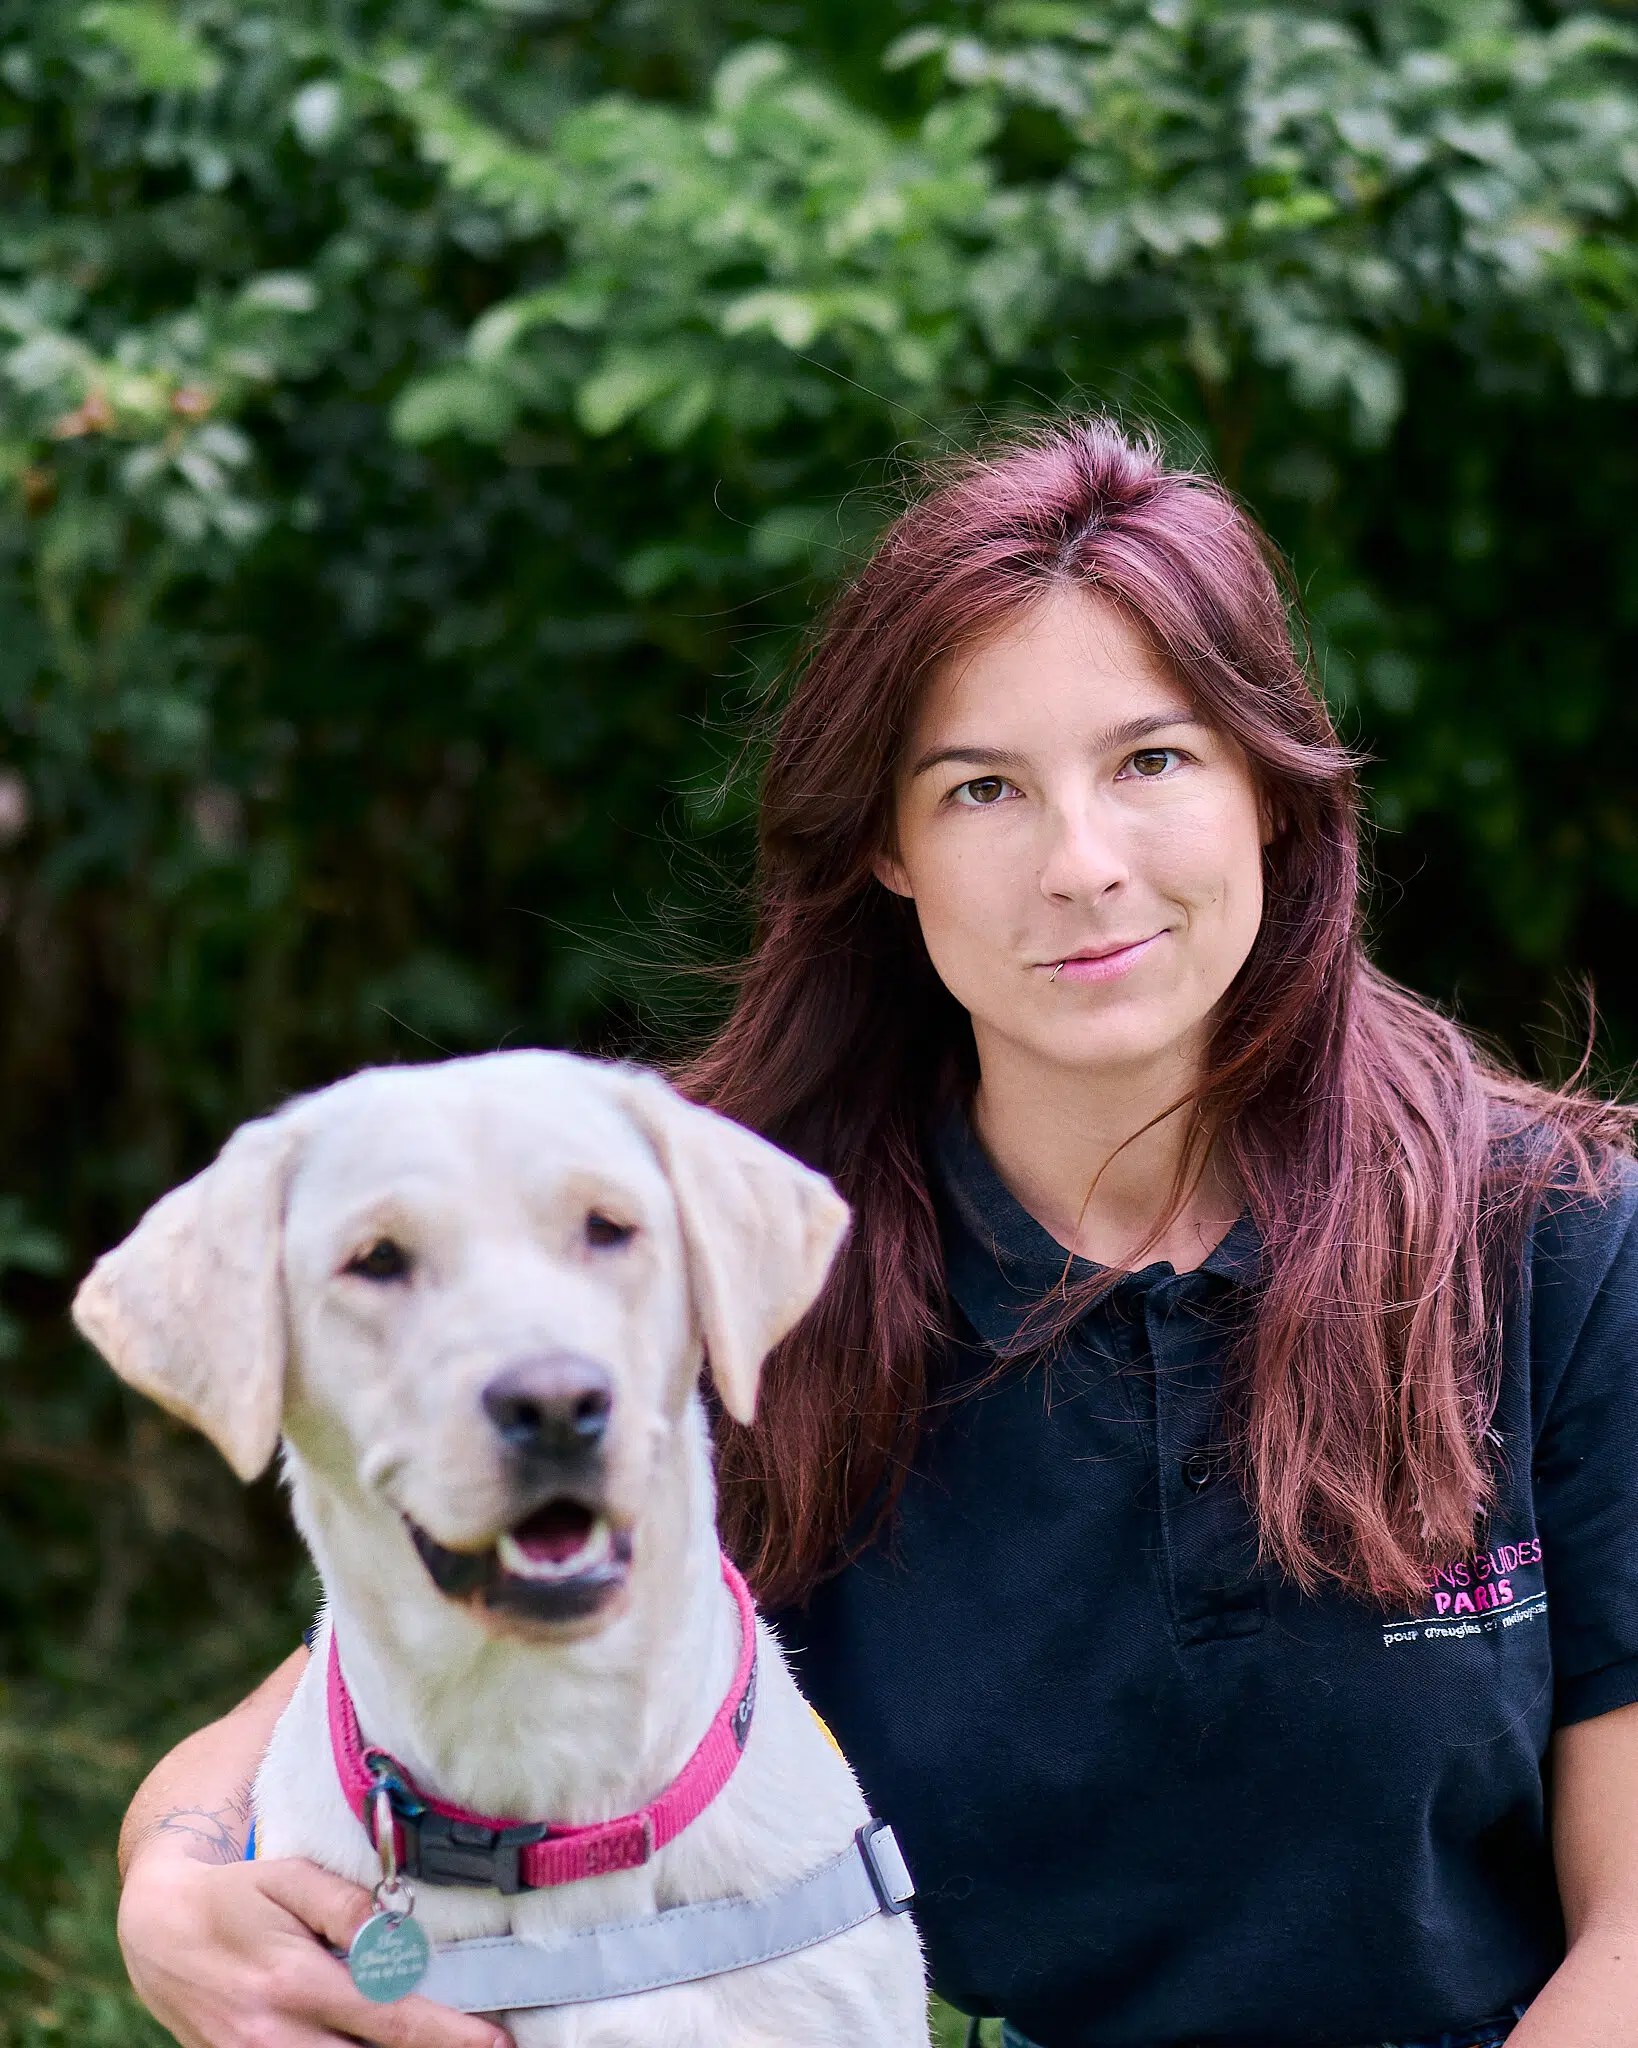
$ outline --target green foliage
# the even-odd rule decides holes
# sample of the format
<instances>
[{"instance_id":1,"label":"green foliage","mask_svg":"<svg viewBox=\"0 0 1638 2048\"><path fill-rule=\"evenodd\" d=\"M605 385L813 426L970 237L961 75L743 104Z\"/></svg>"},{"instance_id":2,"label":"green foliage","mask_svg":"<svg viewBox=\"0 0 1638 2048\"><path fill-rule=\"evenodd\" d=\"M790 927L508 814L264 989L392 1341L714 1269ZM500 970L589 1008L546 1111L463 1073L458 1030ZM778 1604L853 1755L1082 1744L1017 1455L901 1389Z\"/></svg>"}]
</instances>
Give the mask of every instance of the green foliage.
<instances>
[{"instance_id":1,"label":"green foliage","mask_svg":"<svg viewBox=\"0 0 1638 2048\"><path fill-rule=\"evenodd\" d=\"M655 952L648 903L720 940L729 914L694 877L741 854L750 769L732 737L812 609L885 516L903 463L1042 406L1113 402L1218 468L1268 518L1297 565L1327 686L1372 766L1389 963L1490 1027L1526 1039L1567 972L1594 971L1618 1054L1638 1051L1638 990L1620 933L1638 898L1635 713L1624 685L1638 632L1633 363L1638 331L1638 39L1628 9L1506 0L992 0L756 0L654 9L625 0L0 0L0 1088L5 1668L0 1696L0 1981L7 2038L153 2039L123 2001L108 1925L111 1829L142 1762L289 1642L306 1596L269 1492L242 1497L209 1455L121 1397L65 1334L66 1278L244 1115L361 1062L525 1040L626 1044L640 1025L620 963L573 934L636 925L611 951Z\"/></svg>"},{"instance_id":2,"label":"green foliage","mask_svg":"<svg viewBox=\"0 0 1638 2048\"><path fill-rule=\"evenodd\" d=\"M965 2019L954 2010L935 1999L933 2003L932 2022L932 2037L935 2048L964 2048L968 2026Z\"/></svg>"}]
</instances>

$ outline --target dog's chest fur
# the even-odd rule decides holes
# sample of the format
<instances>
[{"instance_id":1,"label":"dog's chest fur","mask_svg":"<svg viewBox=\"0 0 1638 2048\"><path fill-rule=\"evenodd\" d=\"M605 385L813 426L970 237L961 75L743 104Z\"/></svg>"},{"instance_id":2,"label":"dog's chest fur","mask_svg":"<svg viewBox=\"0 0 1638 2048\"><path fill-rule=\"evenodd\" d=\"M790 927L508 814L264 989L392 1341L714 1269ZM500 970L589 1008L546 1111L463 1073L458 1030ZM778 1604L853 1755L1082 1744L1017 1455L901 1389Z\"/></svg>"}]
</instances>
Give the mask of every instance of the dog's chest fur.
<instances>
[{"instance_id":1,"label":"dog's chest fur","mask_svg":"<svg viewBox=\"0 0 1638 2048\"><path fill-rule=\"evenodd\" d=\"M508 1898L478 1889L416 1886L416 1915L434 1943L508 1932L549 1941L554 1933L640 1918L674 1905L739 1893L766 1894L801 1877L837 1853L869 1816L849 1773L799 1695L771 1635L761 1629L757 1706L741 1764L711 1806L645 1867ZM883 1917L795 1956L692 1985L574 2008L500 2015L520 2048L770 2048L911 2048L926 2038L919 1950L909 1921ZM344 1800L331 1757L323 1679L326 1642L322 1636L296 1695L279 1724L255 1787L260 1856L303 1855L366 1887L379 1874L365 1831Z\"/></svg>"}]
</instances>

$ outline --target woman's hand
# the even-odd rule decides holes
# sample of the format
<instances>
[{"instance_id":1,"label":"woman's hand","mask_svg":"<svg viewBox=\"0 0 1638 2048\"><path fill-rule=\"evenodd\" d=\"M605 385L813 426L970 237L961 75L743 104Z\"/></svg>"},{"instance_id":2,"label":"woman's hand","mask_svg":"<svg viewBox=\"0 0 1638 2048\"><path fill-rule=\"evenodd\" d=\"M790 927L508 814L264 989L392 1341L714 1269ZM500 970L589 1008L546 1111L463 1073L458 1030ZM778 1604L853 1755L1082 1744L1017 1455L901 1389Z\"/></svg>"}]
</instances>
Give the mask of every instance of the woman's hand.
<instances>
[{"instance_id":1,"label":"woman's hand","mask_svg":"<svg viewBox=\"0 0 1638 2048\"><path fill-rule=\"evenodd\" d=\"M133 1859L120 1904L119 1936L133 1986L145 2005L185 2048L341 2048L348 2041L380 2044L380 2048L510 2048L509 2038L490 2020L462 2015L418 1997L378 2006L356 1992L344 1964L325 1948L345 1949L372 1907L368 1892L301 1859L211 1864L160 1838Z\"/></svg>"},{"instance_id":2,"label":"woman's hand","mask_svg":"<svg viewBox=\"0 0 1638 2048\"><path fill-rule=\"evenodd\" d=\"M121 1837L122 1894L117 1932L137 1996L185 2048L341 2048L346 2041L380 2044L380 2048L510 2048L509 2037L490 2020L465 2016L416 1997L381 2006L364 1999L330 1948L345 1950L372 1907L369 1892L300 1859L244 1862L251 1781L308 1659L305 1650L292 1656L230 1714L190 1736L153 1769L132 1802Z\"/></svg>"}]
</instances>

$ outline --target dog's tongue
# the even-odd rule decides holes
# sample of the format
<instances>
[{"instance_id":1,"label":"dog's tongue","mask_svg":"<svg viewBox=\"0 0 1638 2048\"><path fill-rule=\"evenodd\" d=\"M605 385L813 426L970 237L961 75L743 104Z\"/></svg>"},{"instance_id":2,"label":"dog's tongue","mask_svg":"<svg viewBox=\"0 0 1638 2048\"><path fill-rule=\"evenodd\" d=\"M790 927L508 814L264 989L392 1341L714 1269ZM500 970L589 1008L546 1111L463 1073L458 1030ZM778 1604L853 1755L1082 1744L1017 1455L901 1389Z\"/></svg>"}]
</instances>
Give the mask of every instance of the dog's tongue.
<instances>
[{"instance_id":1,"label":"dog's tongue","mask_svg":"<svg viewBox=\"0 0 1638 2048\"><path fill-rule=\"evenodd\" d=\"M512 1539L525 1556L536 1563L562 1564L575 1556L585 1545L594 1528L594 1518L589 1509L574 1501L560 1500L548 1503L512 1530Z\"/></svg>"}]
</instances>

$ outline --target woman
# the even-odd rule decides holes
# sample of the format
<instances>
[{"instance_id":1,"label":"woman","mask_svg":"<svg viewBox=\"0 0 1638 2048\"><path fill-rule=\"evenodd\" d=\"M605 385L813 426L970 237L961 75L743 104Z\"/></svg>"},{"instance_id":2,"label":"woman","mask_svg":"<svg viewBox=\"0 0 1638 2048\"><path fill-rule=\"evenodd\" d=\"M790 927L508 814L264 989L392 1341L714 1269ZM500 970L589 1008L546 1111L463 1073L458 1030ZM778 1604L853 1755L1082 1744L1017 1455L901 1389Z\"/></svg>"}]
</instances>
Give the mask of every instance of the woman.
<instances>
[{"instance_id":1,"label":"woman","mask_svg":"<svg viewBox=\"0 0 1638 2048\"><path fill-rule=\"evenodd\" d=\"M778 730L763 793L760 933L731 1019L685 1085L832 1174L856 1210L853 1241L819 1309L769 1363L758 1422L721 1440L724 1530L796 1652L799 1675L909 1852L936 1982L968 2011L1006 2014L1011 2041L1045 2044L1498 2042L1531 2048L1638 2043L1638 1195L1624 1111L1502 1075L1458 1030L1371 969L1361 948L1354 771L1293 651L1281 595L1256 531L1224 494L1094 420L961 464L897 521L818 636ZM159 1766L131 1810L121 1931L137 1988L186 2045L364 2040L484 2048L496 2030L419 2006L365 2011L307 1930L344 1943L365 1898L308 1867L193 1861L237 1849L244 1788L296 1661Z\"/></svg>"}]
</instances>

